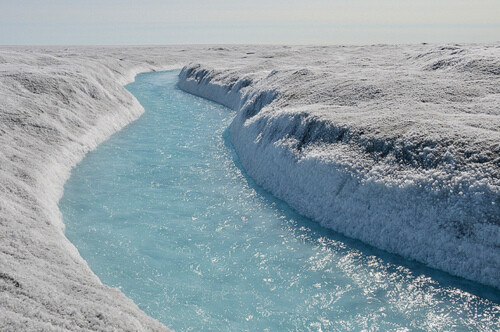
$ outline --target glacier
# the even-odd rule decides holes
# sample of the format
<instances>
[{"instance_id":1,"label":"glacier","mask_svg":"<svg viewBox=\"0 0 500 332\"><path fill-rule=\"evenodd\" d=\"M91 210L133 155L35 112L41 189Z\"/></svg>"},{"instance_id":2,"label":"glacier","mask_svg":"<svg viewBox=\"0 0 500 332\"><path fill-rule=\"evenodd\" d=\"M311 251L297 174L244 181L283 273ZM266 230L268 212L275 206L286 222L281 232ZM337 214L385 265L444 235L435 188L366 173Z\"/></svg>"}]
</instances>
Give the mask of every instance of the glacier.
<instances>
[{"instance_id":1,"label":"glacier","mask_svg":"<svg viewBox=\"0 0 500 332\"><path fill-rule=\"evenodd\" d=\"M183 68L177 85L183 90L216 101L235 110L236 116L229 129L232 142L246 171L262 186L303 214L336 231L399 255L474 281L500 288L500 71L500 45L421 45L324 46L256 46L82 47L0 47L0 237L0 303L2 310L0 330L52 329L83 330L168 330L162 325L145 314L119 291L102 284L64 235L64 227L57 204L72 167L101 142L141 115L143 108L123 87L139 72Z\"/></svg>"}]
</instances>

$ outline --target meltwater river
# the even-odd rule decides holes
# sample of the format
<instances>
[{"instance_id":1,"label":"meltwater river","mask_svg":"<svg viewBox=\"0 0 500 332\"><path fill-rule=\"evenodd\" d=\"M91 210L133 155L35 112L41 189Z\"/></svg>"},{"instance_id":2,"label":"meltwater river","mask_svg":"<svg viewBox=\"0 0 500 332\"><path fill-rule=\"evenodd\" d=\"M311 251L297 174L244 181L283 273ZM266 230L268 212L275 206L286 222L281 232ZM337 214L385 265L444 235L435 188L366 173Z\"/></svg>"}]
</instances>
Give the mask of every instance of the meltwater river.
<instances>
[{"instance_id":1,"label":"meltwater river","mask_svg":"<svg viewBox=\"0 0 500 332\"><path fill-rule=\"evenodd\" d=\"M175 87L178 71L140 74L128 88L147 110L143 116L91 152L73 171L59 204L66 226L66 234L103 283L120 289L148 314L177 331L220 331L355 330L473 330L484 331L500 329L500 292L425 267L336 234L301 216L254 184L240 168L226 131L235 113L221 106L182 92Z\"/></svg>"}]
</instances>

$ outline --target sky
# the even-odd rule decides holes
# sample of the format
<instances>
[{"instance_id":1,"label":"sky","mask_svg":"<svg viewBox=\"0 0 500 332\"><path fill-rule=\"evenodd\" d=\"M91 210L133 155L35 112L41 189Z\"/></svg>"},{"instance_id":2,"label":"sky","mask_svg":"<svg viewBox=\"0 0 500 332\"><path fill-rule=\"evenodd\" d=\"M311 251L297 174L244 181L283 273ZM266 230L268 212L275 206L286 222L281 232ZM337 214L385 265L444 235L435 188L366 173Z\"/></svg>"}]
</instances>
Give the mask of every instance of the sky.
<instances>
[{"instance_id":1,"label":"sky","mask_svg":"<svg viewBox=\"0 0 500 332\"><path fill-rule=\"evenodd\" d=\"M430 42L439 43L500 42L500 0L266 0L176 0L24 0L0 0L0 45L127 45L200 44L365 44L386 43L390 44Z\"/></svg>"}]
</instances>

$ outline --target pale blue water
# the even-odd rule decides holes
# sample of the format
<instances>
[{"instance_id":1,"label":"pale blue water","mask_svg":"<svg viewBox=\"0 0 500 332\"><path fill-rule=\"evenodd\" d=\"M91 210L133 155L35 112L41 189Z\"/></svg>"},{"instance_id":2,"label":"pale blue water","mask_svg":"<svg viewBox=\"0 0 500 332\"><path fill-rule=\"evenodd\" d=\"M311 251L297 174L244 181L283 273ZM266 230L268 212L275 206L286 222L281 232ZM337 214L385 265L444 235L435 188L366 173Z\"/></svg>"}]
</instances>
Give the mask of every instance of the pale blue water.
<instances>
[{"instance_id":1,"label":"pale blue water","mask_svg":"<svg viewBox=\"0 0 500 332\"><path fill-rule=\"evenodd\" d=\"M217 331L356 330L393 330L399 328L437 330L500 330L500 311L498 291L435 271L336 234L301 216L254 184L239 167L226 132L234 113L226 108L182 92L175 88L177 72L139 74L134 83L127 86L146 109L146 113L137 121L115 135L92 152L73 171L60 204L66 226L66 234L104 283L119 288L146 312L177 331L213 330Z\"/></svg>"}]
</instances>

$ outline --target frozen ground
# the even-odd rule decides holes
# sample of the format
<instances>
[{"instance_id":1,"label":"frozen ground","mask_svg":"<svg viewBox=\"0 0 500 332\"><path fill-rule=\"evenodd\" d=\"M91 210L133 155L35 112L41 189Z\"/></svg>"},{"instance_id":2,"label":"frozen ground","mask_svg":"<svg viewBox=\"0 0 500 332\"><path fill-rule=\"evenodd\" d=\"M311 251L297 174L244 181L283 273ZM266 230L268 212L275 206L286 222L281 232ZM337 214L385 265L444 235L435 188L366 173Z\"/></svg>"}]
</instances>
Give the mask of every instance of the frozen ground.
<instances>
[{"instance_id":1,"label":"frozen ground","mask_svg":"<svg viewBox=\"0 0 500 332\"><path fill-rule=\"evenodd\" d=\"M140 115L143 107L122 87L141 71L179 68L188 63L202 63L187 67L181 75L180 88L226 104L239 112L230 128L233 142L247 171L259 183L303 213L340 232L387 250L463 277L500 288L500 49L498 45L464 45L369 46L365 47L193 46L120 48L116 47L0 47L0 278L0 330L41 329L100 330L165 330L161 324L148 317L119 291L102 285L64 235L62 221L57 205L70 170L90 149Z\"/></svg>"}]
</instances>

